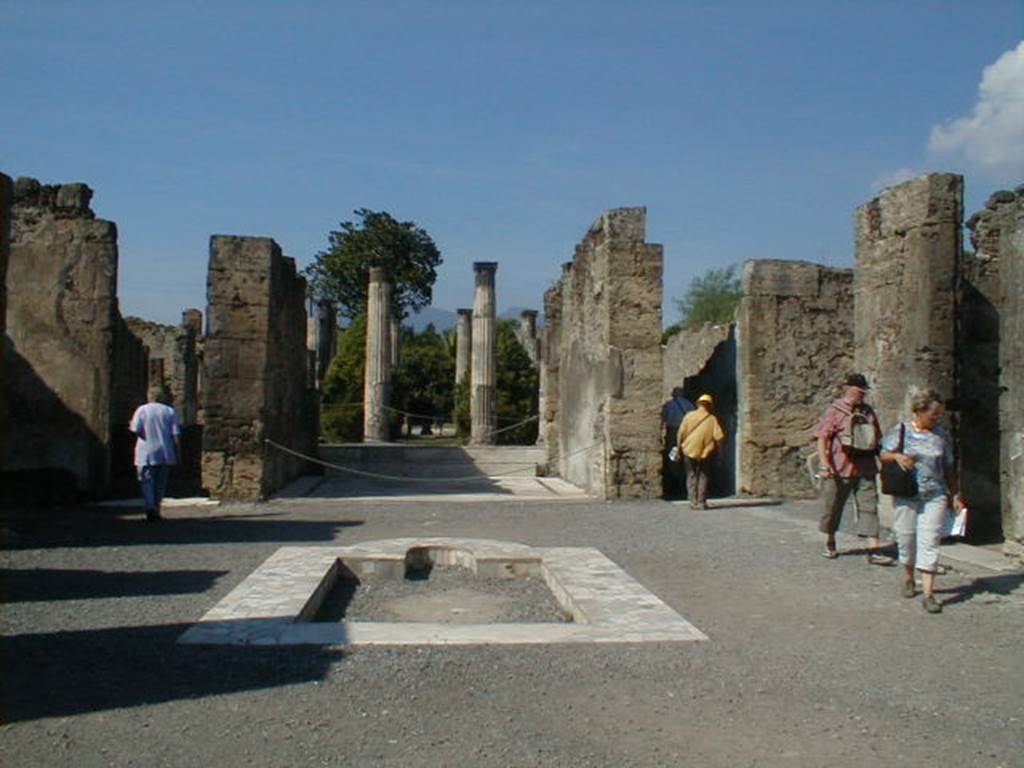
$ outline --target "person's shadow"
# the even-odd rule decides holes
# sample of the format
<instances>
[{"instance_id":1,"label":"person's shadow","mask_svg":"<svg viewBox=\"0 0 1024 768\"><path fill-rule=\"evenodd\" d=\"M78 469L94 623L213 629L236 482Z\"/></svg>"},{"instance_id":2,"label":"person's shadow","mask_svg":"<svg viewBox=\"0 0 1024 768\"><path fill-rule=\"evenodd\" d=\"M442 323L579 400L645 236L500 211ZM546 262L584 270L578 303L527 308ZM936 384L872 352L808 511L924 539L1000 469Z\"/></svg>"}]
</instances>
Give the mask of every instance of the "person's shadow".
<instances>
[{"instance_id":1,"label":"person's shadow","mask_svg":"<svg viewBox=\"0 0 1024 768\"><path fill-rule=\"evenodd\" d=\"M1024 574L1019 573L974 578L970 583L951 587L937 588L936 592L944 595L943 603L949 605L969 601L986 594L1004 596L1009 596L1019 591L1024 583ZM1020 594L1023 599L1024 594Z\"/></svg>"}]
</instances>

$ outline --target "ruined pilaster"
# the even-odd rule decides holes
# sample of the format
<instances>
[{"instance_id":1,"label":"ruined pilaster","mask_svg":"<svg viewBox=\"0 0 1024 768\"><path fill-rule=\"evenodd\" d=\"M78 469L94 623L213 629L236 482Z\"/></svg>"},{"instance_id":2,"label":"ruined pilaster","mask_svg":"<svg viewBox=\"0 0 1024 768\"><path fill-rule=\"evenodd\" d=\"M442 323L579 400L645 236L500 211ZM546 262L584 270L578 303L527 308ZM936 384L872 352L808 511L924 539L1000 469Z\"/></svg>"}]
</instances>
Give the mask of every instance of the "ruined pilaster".
<instances>
[{"instance_id":1,"label":"ruined pilaster","mask_svg":"<svg viewBox=\"0 0 1024 768\"><path fill-rule=\"evenodd\" d=\"M855 318L855 368L866 376L872 387L871 397L884 429L908 416L906 398L909 385L935 388L947 399L954 395L955 283L962 238L963 179L953 174L928 174L889 189L856 211L856 267L854 275Z\"/></svg>"},{"instance_id":2,"label":"ruined pilaster","mask_svg":"<svg viewBox=\"0 0 1024 768\"><path fill-rule=\"evenodd\" d=\"M457 312L456 341L456 355L455 378L456 385L464 382L468 384L470 375L470 366L472 355L472 316L473 310L469 308L459 308Z\"/></svg>"},{"instance_id":3,"label":"ruined pilaster","mask_svg":"<svg viewBox=\"0 0 1024 768\"><path fill-rule=\"evenodd\" d=\"M558 356L557 368L548 360L544 417L548 424L548 454L556 456L560 476L602 498L652 497L660 495L661 442L659 422L662 371L661 356L662 246L644 242L646 211L642 207L608 210L596 221L578 247L572 264L564 268L558 300L550 290L546 297L546 310L561 309L546 318L560 330L548 336L549 357ZM557 432L557 447L551 443Z\"/></svg>"},{"instance_id":4,"label":"ruined pilaster","mask_svg":"<svg viewBox=\"0 0 1024 768\"><path fill-rule=\"evenodd\" d=\"M521 312L519 325L516 329L516 335L517 339L526 352L534 366L538 366L540 362L540 340L537 333L537 311L528 309Z\"/></svg>"},{"instance_id":5,"label":"ruined pilaster","mask_svg":"<svg viewBox=\"0 0 1024 768\"><path fill-rule=\"evenodd\" d=\"M992 463L997 470L1000 521L1006 554L1024 559L1024 288L1024 185L1014 190L997 192L988 199L985 210L972 217L968 224L975 253L968 263L963 294L974 314L974 332L960 355L959 385L965 409L961 426L962 444L972 446L970 451L964 451L962 486L973 507L977 498L989 501L993 493ZM971 386L981 387L988 400L982 401L969 398ZM997 454L992 449L992 420L998 425L999 442ZM989 428L986 434L979 434L973 423L976 418ZM991 378L993 364L997 369L997 386L993 388ZM979 381L979 367L989 375ZM974 456L976 446L980 456Z\"/></svg>"},{"instance_id":6,"label":"ruined pilaster","mask_svg":"<svg viewBox=\"0 0 1024 768\"><path fill-rule=\"evenodd\" d=\"M207 326L203 354L204 375L202 485L217 497L250 501L270 494L307 469L305 460L283 451L276 445L306 455L315 451L316 429L316 396L306 388L306 282L296 274L294 259L283 257L277 244L269 238L212 236L209 261Z\"/></svg>"},{"instance_id":7,"label":"ruined pilaster","mask_svg":"<svg viewBox=\"0 0 1024 768\"><path fill-rule=\"evenodd\" d=\"M383 267L371 267L369 276L364 389L364 440L369 441L385 441L389 438L388 413L390 390L390 367L392 351L391 332L391 285Z\"/></svg>"},{"instance_id":8,"label":"ruined pilaster","mask_svg":"<svg viewBox=\"0 0 1024 768\"><path fill-rule=\"evenodd\" d=\"M475 288L472 325L471 388L470 412L471 416L471 443L479 445L494 444L494 435L497 425L496 360L496 331L495 282L496 262L475 262L473 266L475 274Z\"/></svg>"},{"instance_id":9,"label":"ruined pilaster","mask_svg":"<svg viewBox=\"0 0 1024 768\"><path fill-rule=\"evenodd\" d=\"M836 386L853 366L853 272L848 269L834 269L806 262L768 260L745 262L736 332L739 394L738 443L738 479L740 490L754 495L808 497L815 494L802 459L811 449L811 432L837 393Z\"/></svg>"},{"instance_id":10,"label":"ruined pilaster","mask_svg":"<svg viewBox=\"0 0 1024 768\"><path fill-rule=\"evenodd\" d=\"M550 287L544 294L545 325L543 331L544 359L541 367L539 408L540 418L538 441L545 446L545 462L548 474L560 475L559 456L558 420L561 318L562 312L562 281L560 280Z\"/></svg>"}]
</instances>

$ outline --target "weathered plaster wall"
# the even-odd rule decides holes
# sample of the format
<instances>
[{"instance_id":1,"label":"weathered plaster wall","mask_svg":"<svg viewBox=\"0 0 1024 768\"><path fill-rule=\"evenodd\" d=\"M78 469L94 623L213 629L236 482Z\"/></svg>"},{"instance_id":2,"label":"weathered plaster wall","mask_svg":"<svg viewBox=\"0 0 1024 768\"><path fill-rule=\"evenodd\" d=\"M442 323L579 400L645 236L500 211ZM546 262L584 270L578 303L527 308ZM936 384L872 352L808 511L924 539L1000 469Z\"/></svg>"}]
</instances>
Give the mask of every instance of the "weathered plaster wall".
<instances>
[{"instance_id":1,"label":"weathered plaster wall","mask_svg":"<svg viewBox=\"0 0 1024 768\"><path fill-rule=\"evenodd\" d=\"M802 459L811 449L811 432L835 394L835 386L853 367L853 271L829 268L805 261L751 261L744 264L743 295L737 314L739 407L739 474L741 490L756 495L809 497L815 494Z\"/></svg>"},{"instance_id":2,"label":"weathered plaster wall","mask_svg":"<svg viewBox=\"0 0 1024 768\"><path fill-rule=\"evenodd\" d=\"M89 205L93 192L84 184L44 185L33 179L21 178L14 184L10 257L7 276L8 298L5 352L10 435L4 467L9 471L48 470L48 483L57 484L66 479L76 490L98 493L108 486L111 470L110 447L114 414L113 392L117 314L116 291L118 257L116 227L112 222L96 219Z\"/></svg>"},{"instance_id":3,"label":"weathered plaster wall","mask_svg":"<svg viewBox=\"0 0 1024 768\"><path fill-rule=\"evenodd\" d=\"M267 438L304 454L315 451L316 420L313 396L307 388L305 281L296 276L294 260L283 257L277 244L269 238L212 236L210 246L207 325L203 348L203 486L216 496L227 499L252 500L266 496L303 471L307 463L266 445Z\"/></svg>"},{"instance_id":4,"label":"weathered plaster wall","mask_svg":"<svg viewBox=\"0 0 1024 768\"><path fill-rule=\"evenodd\" d=\"M6 345L5 337L6 331L7 297L7 271L10 249L11 209L13 201L13 193L12 180L4 174L0 173L0 473L5 470L5 446L7 442L7 404L4 353Z\"/></svg>"},{"instance_id":5,"label":"weathered plaster wall","mask_svg":"<svg viewBox=\"0 0 1024 768\"><path fill-rule=\"evenodd\" d=\"M962 240L963 179L954 174L928 174L889 189L856 211L855 326L855 366L872 384L872 400L885 430L906 414L906 394L909 385L933 387L949 399L954 395L955 347L955 281Z\"/></svg>"},{"instance_id":6,"label":"weathered plaster wall","mask_svg":"<svg viewBox=\"0 0 1024 768\"><path fill-rule=\"evenodd\" d=\"M980 352L986 364L990 364L993 344L998 347L999 385L997 416L1000 436L998 460L1001 503L1001 524L1007 553L1024 559L1024 287L1024 185L1011 192L998 192L990 198L985 209L969 221L975 253L971 276L985 300L984 313L979 323L984 322L986 345ZM970 437L972 426L962 422L961 431L964 446L971 445L971 451L964 450L964 487L969 499L974 499L976 492L971 482L978 482L978 468L969 456L976 448ZM991 425L991 401L981 413L987 425ZM991 327L991 310L993 306L998 317L998 328ZM985 456L990 456L991 432L983 449ZM979 410L968 400L972 412L965 414L964 422ZM965 388L971 384L970 371L963 372ZM991 397L992 391L986 379L986 391ZM974 435L973 440L984 442L981 435ZM986 474L985 494L991 478Z\"/></svg>"},{"instance_id":7,"label":"weathered plaster wall","mask_svg":"<svg viewBox=\"0 0 1024 768\"><path fill-rule=\"evenodd\" d=\"M554 345L549 334L548 353L558 350L557 385L552 383L554 368L549 362L545 384L545 420L555 422L553 431L548 424L549 452L557 445L558 474L601 498L652 497L660 494L660 454L659 415L662 381L661 351L662 247L645 243L645 208L626 208L607 211L595 222L577 250L556 291L561 297L546 296L547 328L558 327ZM549 439L557 431L557 442Z\"/></svg>"}]
</instances>

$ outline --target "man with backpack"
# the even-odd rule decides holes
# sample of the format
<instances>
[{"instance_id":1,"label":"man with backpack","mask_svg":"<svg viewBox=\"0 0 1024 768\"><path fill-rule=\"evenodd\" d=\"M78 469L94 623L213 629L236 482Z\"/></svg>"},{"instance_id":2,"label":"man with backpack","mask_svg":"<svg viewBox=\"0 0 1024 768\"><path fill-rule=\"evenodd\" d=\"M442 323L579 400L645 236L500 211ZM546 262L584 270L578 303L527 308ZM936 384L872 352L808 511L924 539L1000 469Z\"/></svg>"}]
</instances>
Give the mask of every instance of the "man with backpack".
<instances>
[{"instance_id":1,"label":"man with backpack","mask_svg":"<svg viewBox=\"0 0 1024 768\"><path fill-rule=\"evenodd\" d=\"M825 509L818 529L827 536L823 557L830 559L837 558L836 535L846 503L852 497L858 515L857 534L868 540L868 563L875 565L894 565L893 559L879 552L878 499L875 480L878 469L876 460L882 436L876 413L865 401L868 384L863 374L853 373L844 378L844 396L830 404L815 431L822 474Z\"/></svg>"}]
</instances>

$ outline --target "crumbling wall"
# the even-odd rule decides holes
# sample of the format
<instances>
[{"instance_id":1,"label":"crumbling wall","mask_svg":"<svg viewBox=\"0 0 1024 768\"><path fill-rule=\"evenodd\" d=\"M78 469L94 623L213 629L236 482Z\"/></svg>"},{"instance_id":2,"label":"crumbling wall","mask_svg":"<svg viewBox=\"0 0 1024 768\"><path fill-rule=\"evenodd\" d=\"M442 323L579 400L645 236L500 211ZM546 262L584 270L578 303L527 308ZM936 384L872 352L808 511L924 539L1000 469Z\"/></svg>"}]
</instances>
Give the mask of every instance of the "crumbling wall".
<instances>
[{"instance_id":1,"label":"crumbling wall","mask_svg":"<svg viewBox=\"0 0 1024 768\"><path fill-rule=\"evenodd\" d=\"M116 324L117 320L116 293L118 255L116 226L111 222L97 219L88 205L93 193L85 184L42 185L34 179L20 178L14 183L9 265L7 276L8 297L5 359L9 416L5 470L39 475L33 482L51 489L66 482L76 490L97 493L108 487L111 469L110 448L112 430Z\"/></svg>"},{"instance_id":2,"label":"crumbling wall","mask_svg":"<svg viewBox=\"0 0 1024 768\"><path fill-rule=\"evenodd\" d=\"M684 396L694 403L701 394L711 394L714 399L716 412L728 434L725 446L716 454L709 471L709 494L713 496L732 495L735 491L737 452L738 397L735 323L715 325L707 323L697 328L684 329L669 338L662 352L663 366L662 400L667 402L674 387L682 387Z\"/></svg>"},{"instance_id":3,"label":"crumbling wall","mask_svg":"<svg viewBox=\"0 0 1024 768\"><path fill-rule=\"evenodd\" d=\"M11 178L0 172L0 474L5 470L7 423L7 405L5 367L7 296L7 271L10 247L11 213L13 191Z\"/></svg>"},{"instance_id":4,"label":"crumbling wall","mask_svg":"<svg viewBox=\"0 0 1024 768\"><path fill-rule=\"evenodd\" d=\"M548 428L549 452L557 445L558 474L601 498L636 497L649 498L660 494L660 452L659 415L662 380L661 351L662 247L644 243L646 210L641 207L609 210L596 221L576 251L572 264L563 275L557 300L550 291L545 303L549 328L558 325L557 342L548 344L549 354L557 349L557 371L549 362L546 377L545 418L554 417L554 429ZM560 314L552 312L560 303ZM549 439L557 432L557 442Z\"/></svg>"},{"instance_id":5,"label":"crumbling wall","mask_svg":"<svg viewBox=\"0 0 1024 768\"><path fill-rule=\"evenodd\" d=\"M907 414L906 393L909 385L933 387L948 399L954 395L955 302L955 282L962 240L963 179L953 174L928 174L887 190L856 211L855 328L855 366L872 384L871 399L885 430Z\"/></svg>"},{"instance_id":6,"label":"crumbling wall","mask_svg":"<svg viewBox=\"0 0 1024 768\"><path fill-rule=\"evenodd\" d=\"M745 262L742 288L743 294L737 314L739 405L739 481L742 491L757 495L809 498L815 494L802 459L811 449L811 432L835 394L835 386L853 367L853 271L846 269L834 269L806 262L765 260Z\"/></svg>"},{"instance_id":7,"label":"crumbling wall","mask_svg":"<svg viewBox=\"0 0 1024 768\"><path fill-rule=\"evenodd\" d=\"M974 315L971 340L981 337L985 346L975 351L968 346L961 354L959 375L965 410L961 426L965 494L974 506L976 497L990 500L992 476L972 455L978 449L985 460L992 461L993 432L981 433L968 421L979 418L991 431L993 403L998 402L997 422L999 435L997 462L1001 509L1000 519L1006 553L1024 558L1024 287L1024 189L1023 185L1014 191L999 192L990 197L985 209L969 221L975 255L967 260L966 281L980 296L967 293L967 306ZM980 386L990 399L995 396L990 379L977 380L979 375L969 369L972 364L985 364L985 373L991 374L993 347L997 347L998 377L998 396L985 402L976 402L968 396L971 386Z\"/></svg>"},{"instance_id":8,"label":"crumbling wall","mask_svg":"<svg viewBox=\"0 0 1024 768\"><path fill-rule=\"evenodd\" d=\"M545 463L548 471L557 475L559 463L558 413L559 397L559 380L561 353L560 346L563 280L559 280L545 292L543 301L546 320L542 333L543 356L539 379L539 408L540 420L538 434L538 443L545 446ZM571 263L563 265L563 278L571 268Z\"/></svg>"},{"instance_id":9,"label":"crumbling wall","mask_svg":"<svg viewBox=\"0 0 1024 768\"><path fill-rule=\"evenodd\" d=\"M307 462L266 444L269 439L294 451L310 454L315 450L316 423L307 381L306 350L305 281L296 275L294 260L283 257L277 244L269 238L213 236L210 245L207 324L203 350L203 484L213 495L227 499L251 500L265 497L305 470Z\"/></svg>"},{"instance_id":10,"label":"crumbling wall","mask_svg":"<svg viewBox=\"0 0 1024 768\"><path fill-rule=\"evenodd\" d=\"M134 461L135 434L130 431L130 421L135 409L146 402L148 380L148 354L146 346L117 310L114 327L114 359L112 393L112 407L110 449L111 467L110 494L117 496L134 496L139 490Z\"/></svg>"}]
</instances>

